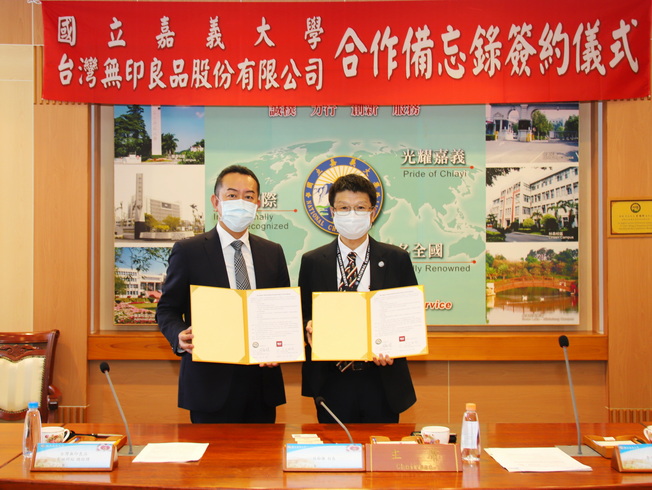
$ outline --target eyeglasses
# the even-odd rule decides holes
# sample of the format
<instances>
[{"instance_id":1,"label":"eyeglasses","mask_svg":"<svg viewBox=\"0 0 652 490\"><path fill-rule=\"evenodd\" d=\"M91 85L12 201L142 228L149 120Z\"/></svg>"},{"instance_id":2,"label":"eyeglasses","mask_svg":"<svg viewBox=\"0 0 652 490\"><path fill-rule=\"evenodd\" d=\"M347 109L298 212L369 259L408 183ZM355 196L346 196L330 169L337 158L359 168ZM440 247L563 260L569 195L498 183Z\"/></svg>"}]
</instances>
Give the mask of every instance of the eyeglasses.
<instances>
[{"instance_id":1,"label":"eyeglasses","mask_svg":"<svg viewBox=\"0 0 652 490\"><path fill-rule=\"evenodd\" d=\"M339 216L346 216L350 215L352 210L357 216L363 216L371 212L371 208L364 206L358 206L354 207L348 206L338 206L340 207L334 208L334 212Z\"/></svg>"}]
</instances>

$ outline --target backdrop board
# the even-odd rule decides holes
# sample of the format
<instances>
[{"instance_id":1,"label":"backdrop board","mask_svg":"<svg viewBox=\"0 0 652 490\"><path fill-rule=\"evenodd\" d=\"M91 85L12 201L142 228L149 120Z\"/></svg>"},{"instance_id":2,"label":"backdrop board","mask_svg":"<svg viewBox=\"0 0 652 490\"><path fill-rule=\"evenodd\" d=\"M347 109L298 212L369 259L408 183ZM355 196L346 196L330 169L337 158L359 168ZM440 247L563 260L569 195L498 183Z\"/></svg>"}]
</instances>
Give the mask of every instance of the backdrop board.
<instances>
[{"instance_id":1,"label":"backdrop board","mask_svg":"<svg viewBox=\"0 0 652 490\"><path fill-rule=\"evenodd\" d=\"M376 219L371 233L374 238L397 245L409 252L420 284L424 285L426 320L429 325L475 326L516 325L532 329L579 325L578 283L579 177L578 104L521 104L448 106L367 106L162 108L133 106L116 108L116 128L123 128L125 118L135 119L146 134L144 146L135 147L133 156L125 145L125 139L116 129L116 156L116 165L116 274L133 279L132 294L116 290L116 316L128 323L132 317L123 313L135 307L148 312L150 324L165 272L166 253L174 241L213 227L218 219L209 202L217 174L228 164L242 164L252 169L261 181L261 202L257 218L249 230L283 244L292 282L296 285L302 254L336 238L328 200L328 190L337 177L354 171L370 179L377 190ZM182 147L167 148L164 155L136 154L174 139L184 142ZM194 114L195 124L187 123L188 112Z\"/></svg>"}]
</instances>

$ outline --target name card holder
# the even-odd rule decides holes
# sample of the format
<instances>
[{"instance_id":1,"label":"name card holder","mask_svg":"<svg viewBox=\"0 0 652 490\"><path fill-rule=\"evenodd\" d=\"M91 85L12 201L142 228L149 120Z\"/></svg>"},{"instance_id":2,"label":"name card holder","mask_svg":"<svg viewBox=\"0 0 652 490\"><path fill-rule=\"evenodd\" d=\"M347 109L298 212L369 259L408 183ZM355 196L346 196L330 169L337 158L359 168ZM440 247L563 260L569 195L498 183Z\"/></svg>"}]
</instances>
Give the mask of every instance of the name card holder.
<instances>
[{"instance_id":1,"label":"name card holder","mask_svg":"<svg viewBox=\"0 0 652 490\"><path fill-rule=\"evenodd\" d=\"M613 448L612 459L612 467L620 472L652 472L652 444L635 444L618 446Z\"/></svg>"},{"instance_id":2,"label":"name card holder","mask_svg":"<svg viewBox=\"0 0 652 490\"><path fill-rule=\"evenodd\" d=\"M592 449L597 452L605 458L610 459L612 458L614 448L618 446L640 444L645 444L645 441L639 437L635 435L609 436L589 435L583 435L583 442Z\"/></svg>"},{"instance_id":3,"label":"name card holder","mask_svg":"<svg viewBox=\"0 0 652 490\"><path fill-rule=\"evenodd\" d=\"M365 472L365 465L364 448L362 444L285 444L284 451L283 471L310 471Z\"/></svg>"},{"instance_id":4,"label":"name card holder","mask_svg":"<svg viewBox=\"0 0 652 490\"><path fill-rule=\"evenodd\" d=\"M32 458L31 471L111 471L119 464L115 445L109 442L70 444L66 443L38 443Z\"/></svg>"},{"instance_id":5,"label":"name card holder","mask_svg":"<svg viewBox=\"0 0 652 490\"><path fill-rule=\"evenodd\" d=\"M366 461L367 471L442 472L458 472L463 471L463 464L457 444L366 444Z\"/></svg>"}]
</instances>

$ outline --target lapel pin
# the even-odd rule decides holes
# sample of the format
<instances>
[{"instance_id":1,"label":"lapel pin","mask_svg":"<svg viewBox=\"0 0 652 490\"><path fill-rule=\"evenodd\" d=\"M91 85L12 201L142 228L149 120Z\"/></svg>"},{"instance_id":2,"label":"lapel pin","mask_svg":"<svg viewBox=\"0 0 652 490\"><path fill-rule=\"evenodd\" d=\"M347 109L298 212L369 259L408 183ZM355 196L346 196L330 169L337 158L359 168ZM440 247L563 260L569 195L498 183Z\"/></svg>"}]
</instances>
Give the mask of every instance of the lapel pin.
<instances>
[{"instance_id":1,"label":"lapel pin","mask_svg":"<svg viewBox=\"0 0 652 490\"><path fill-rule=\"evenodd\" d=\"M384 265L384 261L380 261L378 264L378 266L382 268L383 266L384 268L385 263Z\"/></svg>"}]
</instances>

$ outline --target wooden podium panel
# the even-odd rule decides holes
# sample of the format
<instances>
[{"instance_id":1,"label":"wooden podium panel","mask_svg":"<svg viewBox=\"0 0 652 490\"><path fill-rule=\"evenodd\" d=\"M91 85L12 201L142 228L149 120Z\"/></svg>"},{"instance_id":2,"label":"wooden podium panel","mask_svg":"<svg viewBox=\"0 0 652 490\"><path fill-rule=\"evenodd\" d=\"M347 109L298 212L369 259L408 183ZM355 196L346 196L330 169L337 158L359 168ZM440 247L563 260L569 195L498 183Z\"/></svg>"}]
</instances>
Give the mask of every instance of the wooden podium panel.
<instances>
[{"instance_id":1,"label":"wooden podium panel","mask_svg":"<svg viewBox=\"0 0 652 490\"><path fill-rule=\"evenodd\" d=\"M30 472L22 457L20 431L3 423L0 428L0 489L23 489L30 485L44 489L68 488L77 485L81 488L113 489L117 488L162 489L217 488L484 488L529 489L548 487L559 489L610 487L652 488L652 473L621 473L611 468L611 460L598 456L577 458L593 468L591 472L525 473L509 473L483 451L480 462L473 466L465 466L462 472L414 472L304 473L282 472L283 445L293 441L292 434L303 433L317 434L325 443L346 443L349 439L337 424L249 424L245 425L229 424L202 425L182 424L146 424L130 426L134 445L167 442L209 442L204 458L197 462L156 464L152 463L133 463L133 457L119 456L119 466L111 472L81 473ZM481 424L482 447L533 447L563 445L573 445L578 440L574 424ZM367 443L370 435L384 435L395 441L421 427L413 424L357 424L348 426L355 443ZM582 433L610 436L629 434L643 435L643 426L639 424L582 424ZM82 433L117 433L125 429L117 424L68 424L67 428ZM459 432L459 425L448 424L454 432Z\"/></svg>"}]
</instances>

